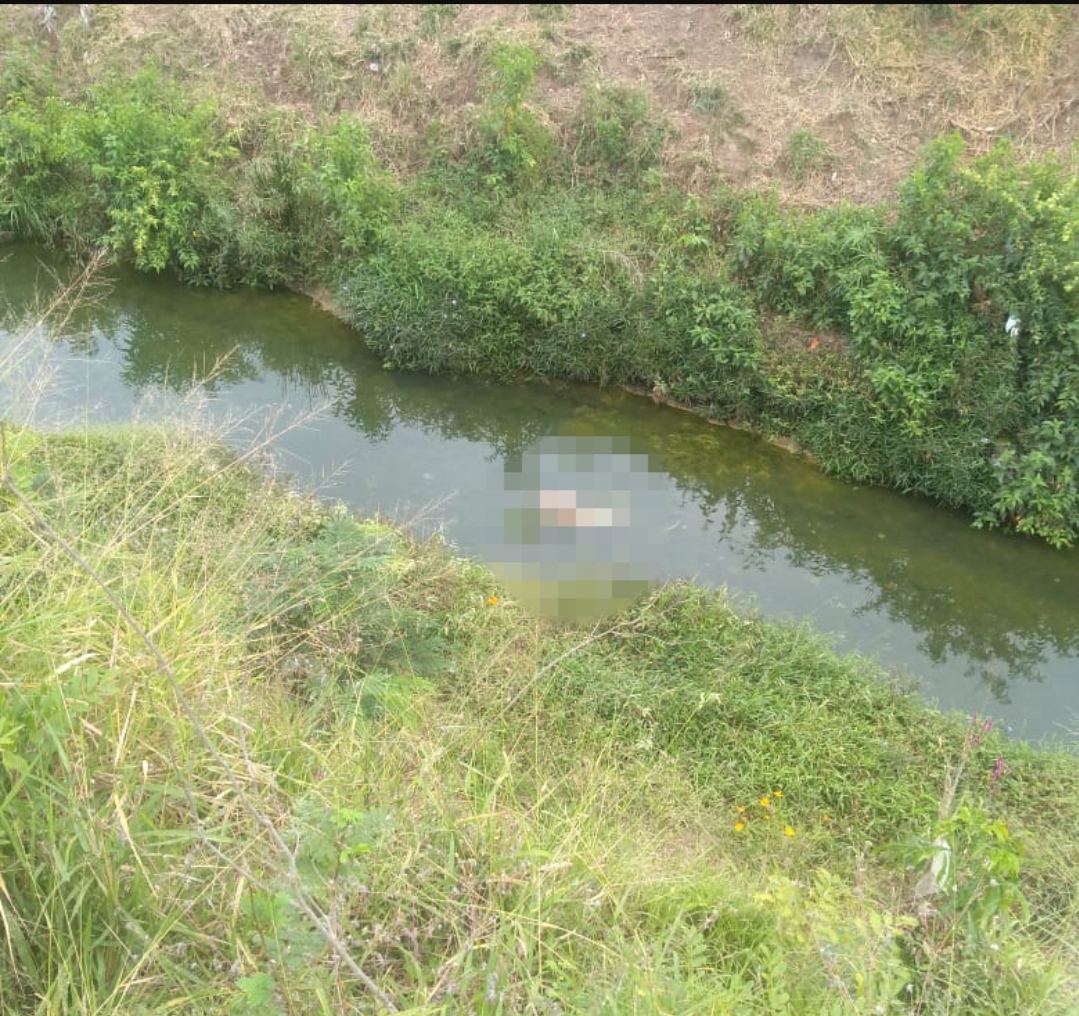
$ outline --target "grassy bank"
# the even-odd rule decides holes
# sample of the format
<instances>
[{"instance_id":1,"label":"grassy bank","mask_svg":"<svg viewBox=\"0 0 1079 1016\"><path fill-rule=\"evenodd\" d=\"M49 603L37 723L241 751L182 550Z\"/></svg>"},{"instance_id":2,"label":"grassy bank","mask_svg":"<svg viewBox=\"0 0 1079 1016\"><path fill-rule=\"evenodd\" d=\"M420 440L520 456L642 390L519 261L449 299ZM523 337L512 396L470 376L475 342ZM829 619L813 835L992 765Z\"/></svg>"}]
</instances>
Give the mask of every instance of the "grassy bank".
<instances>
[{"instance_id":1,"label":"grassy bank","mask_svg":"<svg viewBox=\"0 0 1079 1016\"><path fill-rule=\"evenodd\" d=\"M530 620L475 566L381 524L322 507L255 472L192 429L175 426L55 434L5 429L0 518L0 927L0 1013L503 1013L1073 1013L1079 1001L1075 950L1079 935L1079 763L1073 753L1016 745L967 717L945 718L888 684L869 662L837 657L813 633L734 614L721 595L675 586L589 631ZM951 849L934 894L928 871L937 838Z\"/></svg>"},{"instance_id":2,"label":"grassy bank","mask_svg":"<svg viewBox=\"0 0 1079 1016\"><path fill-rule=\"evenodd\" d=\"M1054 66L1078 31L1072 5L829 6L788 14L767 5L730 5L716 38L776 80L832 47L814 88L827 79L862 113L885 100L951 112L918 119L916 142L936 141L873 193L837 182L857 160L823 124L795 126L765 159L763 125L743 113L726 83L697 71L635 89L609 73L619 45L569 4L502 7L376 5L368 10L237 5L153 13L108 4L81 17L73 6L36 22L30 9L11 4L3 16L11 41L0 65L0 228L85 253L102 249L147 271L172 271L194 284L278 286L325 289L390 367L621 383L796 443L835 475L919 494L970 513L976 525L1008 528L1066 546L1079 535L1079 372L1076 341L1079 208L1071 104L1057 102L1042 119L1054 142L1042 144L1023 102L1007 98L1007 71L1022 67L1033 93L1053 95ZM769 178L734 173L718 149L686 159L685 142L702 124L728 157L768 168ZM1019 104L1005 127L980 132L962 125L990 97ZM658 32L656 46L676 28L640 7L622 30ZM909 54L905 70L882 61L885 50ZM1006 55L1001 33L1006 15L1014 48ZM705 58L684 39L685 60Z\"/></svg>"},{"instance_id":3,"label":"grassy bank","mask_svg":"<svg viewBox=\"0 0 1079 1016\"><path fill-rule=\"evenodd\" d=\"M343 1013L1073 1014L1079 1007L1079 764L1074 751L1016 745L976 718L941 716L889 682L870 661L838 657L812 632L735 614L722 595L677 585L588 631L532 620L480 568L378 522L325 507L252 469L195 427L172 426L46 434L5 426L0 447L0 1014ZM363 5L346 28L301 5L79 7L8 5L0 15L11 43L0 57L0 228L212 285L326 286L391 367L624 382L802 442L833 472L928 494L998 524L1067 544L1077 534L1076 191L1064 144L1038 148L1030 131L1065 129L1071 107L1054 99L1053 63L1074 36L1073 5L725 5L711 43L735 46L761 96L790 61L822 80L920 109L919 142L960 124L969 148L945 140L842 207L830 183L867 140L847 137L840 114L765 134L727 79L685 62L640 88L617 77L569 4L507 9L507 24L476 24L481 5ZM998 112L1016 72L1030 83L1006 120L1014 147L991 152L969 118ZM738 158L775 176L729 175ZM712 148L688 143L705 124Z\"/></svg>"}]
</instances>

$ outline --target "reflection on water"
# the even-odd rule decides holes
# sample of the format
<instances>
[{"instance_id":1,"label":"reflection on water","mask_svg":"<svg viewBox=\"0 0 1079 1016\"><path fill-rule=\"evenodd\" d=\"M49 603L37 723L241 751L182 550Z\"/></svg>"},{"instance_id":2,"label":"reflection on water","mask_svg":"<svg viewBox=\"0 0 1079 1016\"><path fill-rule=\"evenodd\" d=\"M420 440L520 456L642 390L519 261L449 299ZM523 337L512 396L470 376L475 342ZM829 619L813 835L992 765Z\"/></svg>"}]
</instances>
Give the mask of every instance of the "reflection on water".
<instances>
[{"instance_id":1,"label":"reflection on water","mask_svg":"<svg viewBox=\"0 0 1079 1016\"><path fill-rule=\"evenodd\" d=\"M619 392L564 385L498 386L471 379L448 379L384 372L351 331L298 296L190 291L164 281L124 277L111 294L76 313L55 337L51 357L56 376L34 409L38 418L123 419L172 393L178 398L196 383L212 398L211 412L249 413L256 428L270 411L296 415L321 407L321 416L285 433L276 444L287 469L335 498L407 519L425 513L461 551L484 557L536 609L563 616L594 617L604 596L619 604L658 580L687 577L726 587L771 615L805 618L836 635L841 649L866 651L917 676L942 706L998 715L1028 737L1079 730L1079 554L969 528L965 519L916 500L841 484L747 434L708 425L690 416ZM18 317L42 277L34 250L15 247L0 268L0 294ZM12 393L0 384L1 403L10 413Z\"/></svg>"}]
</instances>

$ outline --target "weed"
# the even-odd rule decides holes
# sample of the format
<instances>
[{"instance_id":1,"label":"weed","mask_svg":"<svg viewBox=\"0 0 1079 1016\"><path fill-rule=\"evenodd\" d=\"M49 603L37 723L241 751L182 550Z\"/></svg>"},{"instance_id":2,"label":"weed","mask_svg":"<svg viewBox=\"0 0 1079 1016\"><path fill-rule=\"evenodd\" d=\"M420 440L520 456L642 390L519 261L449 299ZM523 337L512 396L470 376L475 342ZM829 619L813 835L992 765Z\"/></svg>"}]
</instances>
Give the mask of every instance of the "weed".
<instances>
[{"instance_id":1,"label":"weed","mask_svg":"<svg viewBox=\"0 0 1079 1016\"><path fill-rule=\"evenodd\" d=\"M572 13L573 5L569 4L537 4L528 6L529 13L532 18L541 21L556 21L566 19Z\"/></svg>"},{"instance_id":2,"label":"weed","mask_svg":"<svg viewBox=\"0 0 1079 1016\"><path fill-rule=\"evenodd\" d=\"M342 118L329 131L310 139L310 170L313 189L330 220L333 230L333 242L350 255L363 254L376 243L380 231L390 219L397 200L397 192L388 175L380 169L373 155L366 129L360 121Z\"/></svg>"},{"instance_id":3,"label":"weed","mask_svg":"<svg viewBox=\"0 0 1079 1016\"><path fill-rule=\"evenodd\" d=\"M585 76L585 72L591 69L595 62L596 48L589 42L573 42L568 45L562 44L550 59L549 72L560 84L567 86L575 84Z\"/></svg>"},{"instance_id":4,"label":"weed","mask_svg":"<svg viewBox=\"0 0 1079 1016\"><path fill-rule=\"evenodd\" d=\"M788 139L781 157L783 165L794 181L800 184L804 183L811 177L829 170L833 164L834 156L829 144L811 129L803 128L792 133Z\"/></svg>"},{"instance_id":5,"label":"weed","mask_svg":"<svg viewBox=\"0 0 1079 1016\"><path fill-rule=\"evenodd\" d=\"M760 4L730 4L730 12L733 23L750 37L761 41L773 39L779 35L784 25L783 15L790 13L784 10L781 14L776 5Z\"/></svg>"},{"instance_id":6,"label":"weed","mask_svg":"<svg viewBox=\"0 0 1079 1016\"><path fill-rule=\"evenodd\" d=\"M333 40L325 34L310 32L297 33L290 38L289 53L290 74L295 84L302 93L313 98L318 108L326 112L334 110L338 102L342 70L337 64Z\"/></svg>"},{"instance_id":7,"label":"weed","mask_svg":"<svg viewBox=\"0 0 1079 1016\"><path fill-rule=\"evenodd\" d=\"M420 31L424 38L431 39L442 33L453 21L460 11L461 5L457 4L423 4L420 9Z\"/></svg>"},{"instance_id":8,"label":"weed","mask_svg":"<svg viewBox=\"0 0 1079 1016\"><path fill-rule=\"evenodd\" d=\"M893 849L892 853L921 875L913 890L917 916L904 947L913 968L907 994L915 1012L931 1011L933 996L952 995L963 1008L977 1009L986 999L985 981L1000 978L1001 951L1030 920L1030 907L1021 885L1025 851L1022 837L1015 835L1000 815L999 784L1012 769L999 754L991 767L984 746L992 723L972 718L963 736L958 760L948 768L942 789L938 817L926 834ZM1038 976L1010 987L1020 1008L1043 1005L1046 982ZM967 782L984 789L980 800L965 786Z\"/></svg>"},{"instance_id":9,"label":"weed","mask_svg":"<svg viewBox=\"0 0 1079 1016\"><path fill-rule=\"evenodd\" d=\"M647 97L642 91L618 86L607 86L587 90L575 127L576 141L575 159L582 166L595 167L609 180L638 181L644 172L658 164L667 131L652 111Z\"/></svg>"},{"instance_id":10,"label":"weed","mask_svg":"<svg viewBox=\"0 0 1079 1016\"><path fill-rule=\"evenodd\" d=\"M192 238L194 223L213 172L236 155L211 105L192 106L153 70L147 70L120 88L111 84L98 89L93 104L76 109L25 91L9 98L0 127L8 151L23 153L7 163L5 214L16 224L49 240L61 232L76 246L102 245L133 260L138 269L158 271L173 265L194 272L199 260ZM27 155L40 164L30 173ZM32 113L39 102L45 116ZM31 129L28 116L37 122Z\"/></svg>"},{"instance_id":11,"label":"weed","mask_svg":"<svg viewBox=\"0 0 1079 1016\"><path fill-rule=\"evenodd\" d=\"M386 74L393 65L404 62L412 58L415 52L415 44L411 39L384 36L376 32L365 31L359 33L360 55L368 71L373 74L381 75Z\"/></svg>"},{"instance_id":12,"label":"weed","mask_svg":"<svg viewBox=\"0 0 1079 1016\"><path fill-rule=\"evenodd\" d=\"M711 115L715 115L725 111L730 108L732 99L729 90L723 85L717 82L710 81L695 81L690 85L691 109L696 112Z\"/></svg>"},{"instance_id":13,"label":"weed","mask_svg":"<svg viewBox=\"0 0 1079 1016\"><path fill-rule=\"evenodd\" d=\"M777 959L770 989L779 1009L788 1006L794 1011L807 1011L814 1006L814 998L799 997L812 977L805 968L820 970L829 994L835 999L833 1011L870 1014L905 1011L897 1004L913 976L903 955L903 946L915 923L910 917L893 913L839 882L827 871L817 872L810 883L779 881L762 896L782 917L780 933L785 947L782 961Z\"/></svg>"},{"instance_id":14,"label":"weed","mask_svg":"<svg viewBox=\"0 0 1079 1016\"><path fill-rule=\"evenodd\" d=\"M490 55L492 87L489 99L479 125L487 147L483 157L488 173L487 182L497 188L508 183L521 184L535 178L541 165L553 150L552 140L536 116L524 103L543 60L539 53L529 45L518 43L503 43L494 47Z\"/></svg>"}]
</instances>

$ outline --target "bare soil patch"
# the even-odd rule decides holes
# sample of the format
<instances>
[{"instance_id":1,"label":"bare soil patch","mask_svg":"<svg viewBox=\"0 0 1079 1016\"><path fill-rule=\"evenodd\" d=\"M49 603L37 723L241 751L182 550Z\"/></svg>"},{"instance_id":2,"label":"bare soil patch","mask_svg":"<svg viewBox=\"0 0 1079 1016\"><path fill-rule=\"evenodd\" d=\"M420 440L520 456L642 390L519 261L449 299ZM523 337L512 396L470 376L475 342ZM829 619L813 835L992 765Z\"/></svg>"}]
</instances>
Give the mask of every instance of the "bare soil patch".
<instances>
[{"instance_id":1,"label":"bare soil patch","mask_svg":"<svg viewBox=\"0 0 1079 1016\"><path fill-rule=\"evenodd\" d=\"M909 170L920 146L938 134L959 130L976 152L1006 137L1028 154L1068 151L1079 136L1079 5L280 5L57 5L49 23L41 5L4 5L0 30L48 39L75 76L95 77L108 68L123 71L152 58L223 100L238 120L275 107L312 119L346 110L370 121L381 153L404 173L433 145L460 146L473 131L487 72L485 54L500 40L531 44L547 62L529 102L552 129L566 131L588 87L614 84L642 90L670 130L662 158L667 173L690 190L719 179L738 185L775 187L791 202L811 206L886 199Z\"/></svg>"}]
</instances>

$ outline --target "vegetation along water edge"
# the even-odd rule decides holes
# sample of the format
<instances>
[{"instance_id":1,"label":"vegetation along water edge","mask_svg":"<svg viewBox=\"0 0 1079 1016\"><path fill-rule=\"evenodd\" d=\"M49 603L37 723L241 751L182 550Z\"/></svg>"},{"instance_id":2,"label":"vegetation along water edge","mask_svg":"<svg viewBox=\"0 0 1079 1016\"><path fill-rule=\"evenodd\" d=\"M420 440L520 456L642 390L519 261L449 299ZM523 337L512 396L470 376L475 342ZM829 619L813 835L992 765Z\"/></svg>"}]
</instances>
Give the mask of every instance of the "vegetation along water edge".
<instances>
[{"instance_id":1,"label":"vegetation along water edge","mask_svg":"<svg viewBox=\"0 0 1079 1016\"><path fill-rule=\"evenodd\" d=\"M1079 762L1073 748L1033 747L1006 738L985 720L936 713L859 657L837 657L820 635L733 612L721 594L680 584L588 629L532 618L506 599L486 570L381 523L324 506L253 469L192 424L42 434L7 425L2 447L0 632L0 1013L457 1013L1073 1013L1079 1000Z\"/></svg>"},{"instance_id":2,"label":"vegetation along water edge","mask_svg":"<svg viewBox=\"0 0 1079 1016\"><path fill-rule=\"evenodd\" d=\"M884 187L869 193L865 181L881 171L887 131L839 155L820 131L798 126L781 145L743 111L753 82L689 77L635 89L605 76L620 43L571 5L477 8L466 5L177 7L172 15L128 5L7 6L0 88L0 229L86 252L103 248L147 271L173 271L196 285L324 286L390 367L629 384L795 444L836 475L920 494L970 513L976 525L1008 527L1061 545L1073 544L1079 527L1079 309L1074 102L1052 103L1053 83L1079 31L1074 5L827 5L830 12L730 4L715 25L714 47L734 47L759 74L788 71L832 46L816 88L837 87L855 124L889 96L901 121L923 106L947 106L949 116L911 121L904 143L920 156L890 159ZM691 28L646 6L618 17L628 39L640 27L687 66L712 67L690 44ZM963 128L967 112L1006 97L1016 109L1003 128ZM1051 107L1040 123L1013 92L1017 74ZM764 178L742 169L766 141L774 148ZM881 50L910 53L908 74L900 81ZM712 157L683 147L702 128L713 141Z\"/></svg>"},{"instance_id":3,"label":"vegetation along water edge","mask_svg":"<svg viewBox=\"0 0 1079 1016\"><path fill-rule=\"evenodd\" d=\"M979 717L945 716L808 630L733 612L721 593L674 585L587 630L527 617L478 565L293 490L194 422L44 434L7 420L0 435L0 1014L405 1013L1073 1014L1079 1006L1079 762L1073 748L1015 744ZM582 5L58 5L7 5L0 14L0 217L6 230L211 285L327 286L390 366L629 383L801 443L829 470L962 505L975 519L1067 545L1076 537L1076 210L1069 100L1055 98L1054 62L1076 36L1072 5L726 5L708 26L641 5L649 33L682 32L663 73L639 89L606 72L607 45ZM800 67L796 80L870 98L774 136L733 80L701 73L692 35L746 56L762 82ZM845 204L829 188L860 143L848 136L884 95L925 112L901 141L870 142ZM949 124L959 130L888 176L876 160ZM625 24L624 62L645 67L632 22ZM707 159L683 146L704 123L714 142ZM715 165L715 152L746 166L741 182ZM875 174L896 190L887 200L865 188ZM1037 148L1027 124L1062 140ZM661 112L660 93L689 111Z\"/></svg>"}]
</instances>

